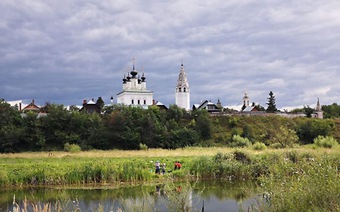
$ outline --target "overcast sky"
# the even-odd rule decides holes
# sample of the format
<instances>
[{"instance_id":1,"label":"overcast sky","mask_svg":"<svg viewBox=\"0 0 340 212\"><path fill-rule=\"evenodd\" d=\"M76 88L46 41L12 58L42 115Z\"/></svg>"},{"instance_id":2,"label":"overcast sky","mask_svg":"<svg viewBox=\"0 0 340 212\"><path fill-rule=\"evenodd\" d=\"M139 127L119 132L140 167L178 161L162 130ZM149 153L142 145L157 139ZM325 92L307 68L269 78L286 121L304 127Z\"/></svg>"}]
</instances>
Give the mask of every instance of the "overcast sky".
<instances>
[{"instance_id":1,"label":"overcast sky","mask_svg":"<svg viewBox=\"0 0 340 212\"><path fill-rule=\"evenodd\" d=\"M207 1L191 0L56 0L0 0L0 97L8 101L22 99L29 102L33 99L42 105L46 102L68 105L81 105L83 99L88 99L102 97L108 104L112 95L116 101L116 94L122 90L122 76L132 70L132 58L135 58L136 69L140 73L145 72L148 89L154 91L154 99L167 105L175 103L175 88L182 59L187 74L191 92L191 104L198 103L202 100L221 101L225 106L241 105L244 92L247 91L251 101L266 106L269 91L273 91L278 108L314 105L319 97L322 105L338 103L340 95L340 0L211 0Z\"/></svg>"}]
</instances>

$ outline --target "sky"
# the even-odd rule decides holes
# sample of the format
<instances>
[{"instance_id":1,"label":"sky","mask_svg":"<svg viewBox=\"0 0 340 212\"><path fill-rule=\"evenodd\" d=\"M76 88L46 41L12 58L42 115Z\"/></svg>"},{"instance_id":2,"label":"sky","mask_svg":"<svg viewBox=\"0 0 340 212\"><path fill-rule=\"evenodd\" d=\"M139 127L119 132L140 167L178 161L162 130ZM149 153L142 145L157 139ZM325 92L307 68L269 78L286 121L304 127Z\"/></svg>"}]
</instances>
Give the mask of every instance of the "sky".
<instances>
[{"instance_id":1,"label":"sky","mask_svg":"<svg viewBox=\"0 0 340 212\"><path fill-rule=\"evenodd\" d=\"M133 68L133 57L136 69L139 73L145 73L148 89L154 91L154 99L168 105L175 103L175 88L182 61L188 78L191 92L191 105L206 99L216 103L219 98L224 106L232 107L242 105L242 99L246 90L251 101L266 107L270 90L275 94L277 108L295 108L315 105L318 97L322 105L339 103L340 91L340 1L336 0L206 0L57 0L0 0L0 97L8 101L21 99L29 103L33 98L40 106L47 102L68 105L81 105L83 100L100 97L108 104L112 95L116 102L116 94L122 91L122 77Z\"/></svg>"}]
</instances>

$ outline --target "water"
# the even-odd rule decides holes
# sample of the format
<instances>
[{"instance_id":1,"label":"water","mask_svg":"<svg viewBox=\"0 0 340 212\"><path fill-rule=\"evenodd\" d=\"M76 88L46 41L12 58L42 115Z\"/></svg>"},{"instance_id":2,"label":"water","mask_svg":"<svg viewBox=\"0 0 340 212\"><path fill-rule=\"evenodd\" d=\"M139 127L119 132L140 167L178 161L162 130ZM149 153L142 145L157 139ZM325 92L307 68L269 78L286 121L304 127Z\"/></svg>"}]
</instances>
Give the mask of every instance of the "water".
<instances>
[{"instance_id":1,"label":"water","mask_svg":"<svg viewBox=\"0 0 340 212\"><path fill-rule=\"evenodd\" d=\"M15 195L15 201L18 205L14 205L14 207L26 208L30 211L33 211L33 207L49 207L53 209L58 207L63 211L76 211L77 208L81 211L119 211L119 209L125 209L125 211L182 211L188 209L188 211L212 211L216 212L221 211L240 211L240 209L246 210L253 201L253 197L249 197L245 195L247 189L253 189L254 184L250 183L235 183L227 181L204 181L195 183L160 183L149 185L115 185L82 187L64 187L42 188L0 190L0 211L13 211L13 199Z\"/></svg>"}]
</instances>

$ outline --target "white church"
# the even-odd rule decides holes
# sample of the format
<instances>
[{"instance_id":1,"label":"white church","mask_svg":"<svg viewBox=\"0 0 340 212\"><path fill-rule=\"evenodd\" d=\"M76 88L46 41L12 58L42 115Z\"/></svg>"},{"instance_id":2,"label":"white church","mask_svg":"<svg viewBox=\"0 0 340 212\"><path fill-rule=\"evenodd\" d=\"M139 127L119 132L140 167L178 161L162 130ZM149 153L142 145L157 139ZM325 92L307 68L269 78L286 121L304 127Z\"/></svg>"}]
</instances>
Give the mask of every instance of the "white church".
<instances>
[{"instance_id":1,"label":"white church","mask_svg":"<svg viewBox=\"0 0 340 212\"><path fill-rule=\"evenodd\" d=\"M122 91L117 94L117 103L120 104L135 106L141 106L146 109L149 106L154 104L153 95L153 91L147 90L146 78L143 72L142 77L139 76L134 64L133 63L133 67L132 71L123 77L123 82ZM186 110L190 110L190 89L186 74L185 72L183 63L182 62L180 69L179 77L178 77L175 94L175 101L177 106Z\"/></svg>"},{"instance_id":2,"label":"white church","mask_svg":"<svg viewBox=\"0 0 340 212\"><path fill-rule=\"evenodd\" d=\"M151 105L153 104L153 92L149 90L147 90L146 82L146 78L143 72L142 77L139 76L134 64L133 65L133 70L129 73L127 75L124 75L123 82L123 90L119 93L117 95L117 103L120 104L136 106L141 106L146 108Z\"/></svg>"}]
</instances>

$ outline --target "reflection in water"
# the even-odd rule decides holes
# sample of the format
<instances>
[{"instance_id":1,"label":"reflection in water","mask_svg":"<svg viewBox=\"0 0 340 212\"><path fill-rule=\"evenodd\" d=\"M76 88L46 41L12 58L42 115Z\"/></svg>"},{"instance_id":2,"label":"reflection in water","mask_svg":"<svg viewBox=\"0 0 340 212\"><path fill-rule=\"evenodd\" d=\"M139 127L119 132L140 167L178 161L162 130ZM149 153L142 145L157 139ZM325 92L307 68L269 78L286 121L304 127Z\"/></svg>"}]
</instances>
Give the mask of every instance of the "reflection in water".
<instances>
[{"instance_id":1,"label":"reflection in water","mask_svg":"<svg viewBox=\"0 0 340 212\"><path fill-rule=\"evenodd\" d=\"M128 186L118 188L114 186L106 186L86 188L34 188L26 189L0 190L0 211L13 211L13 198L15 194L15 202L18 203L20 208L38 206L45 207L49 202L52 209L60 208L63 211L74 211L79 208L82 211L183 211L212 211L240 211L240 207L246 210L247 205L246 203L250 204L251 198L244 195L244 189L253 189L254 184L234 183L227 181L204 181L193 183L170 183L151 185Z\"/></svg>"}]
</instances>

